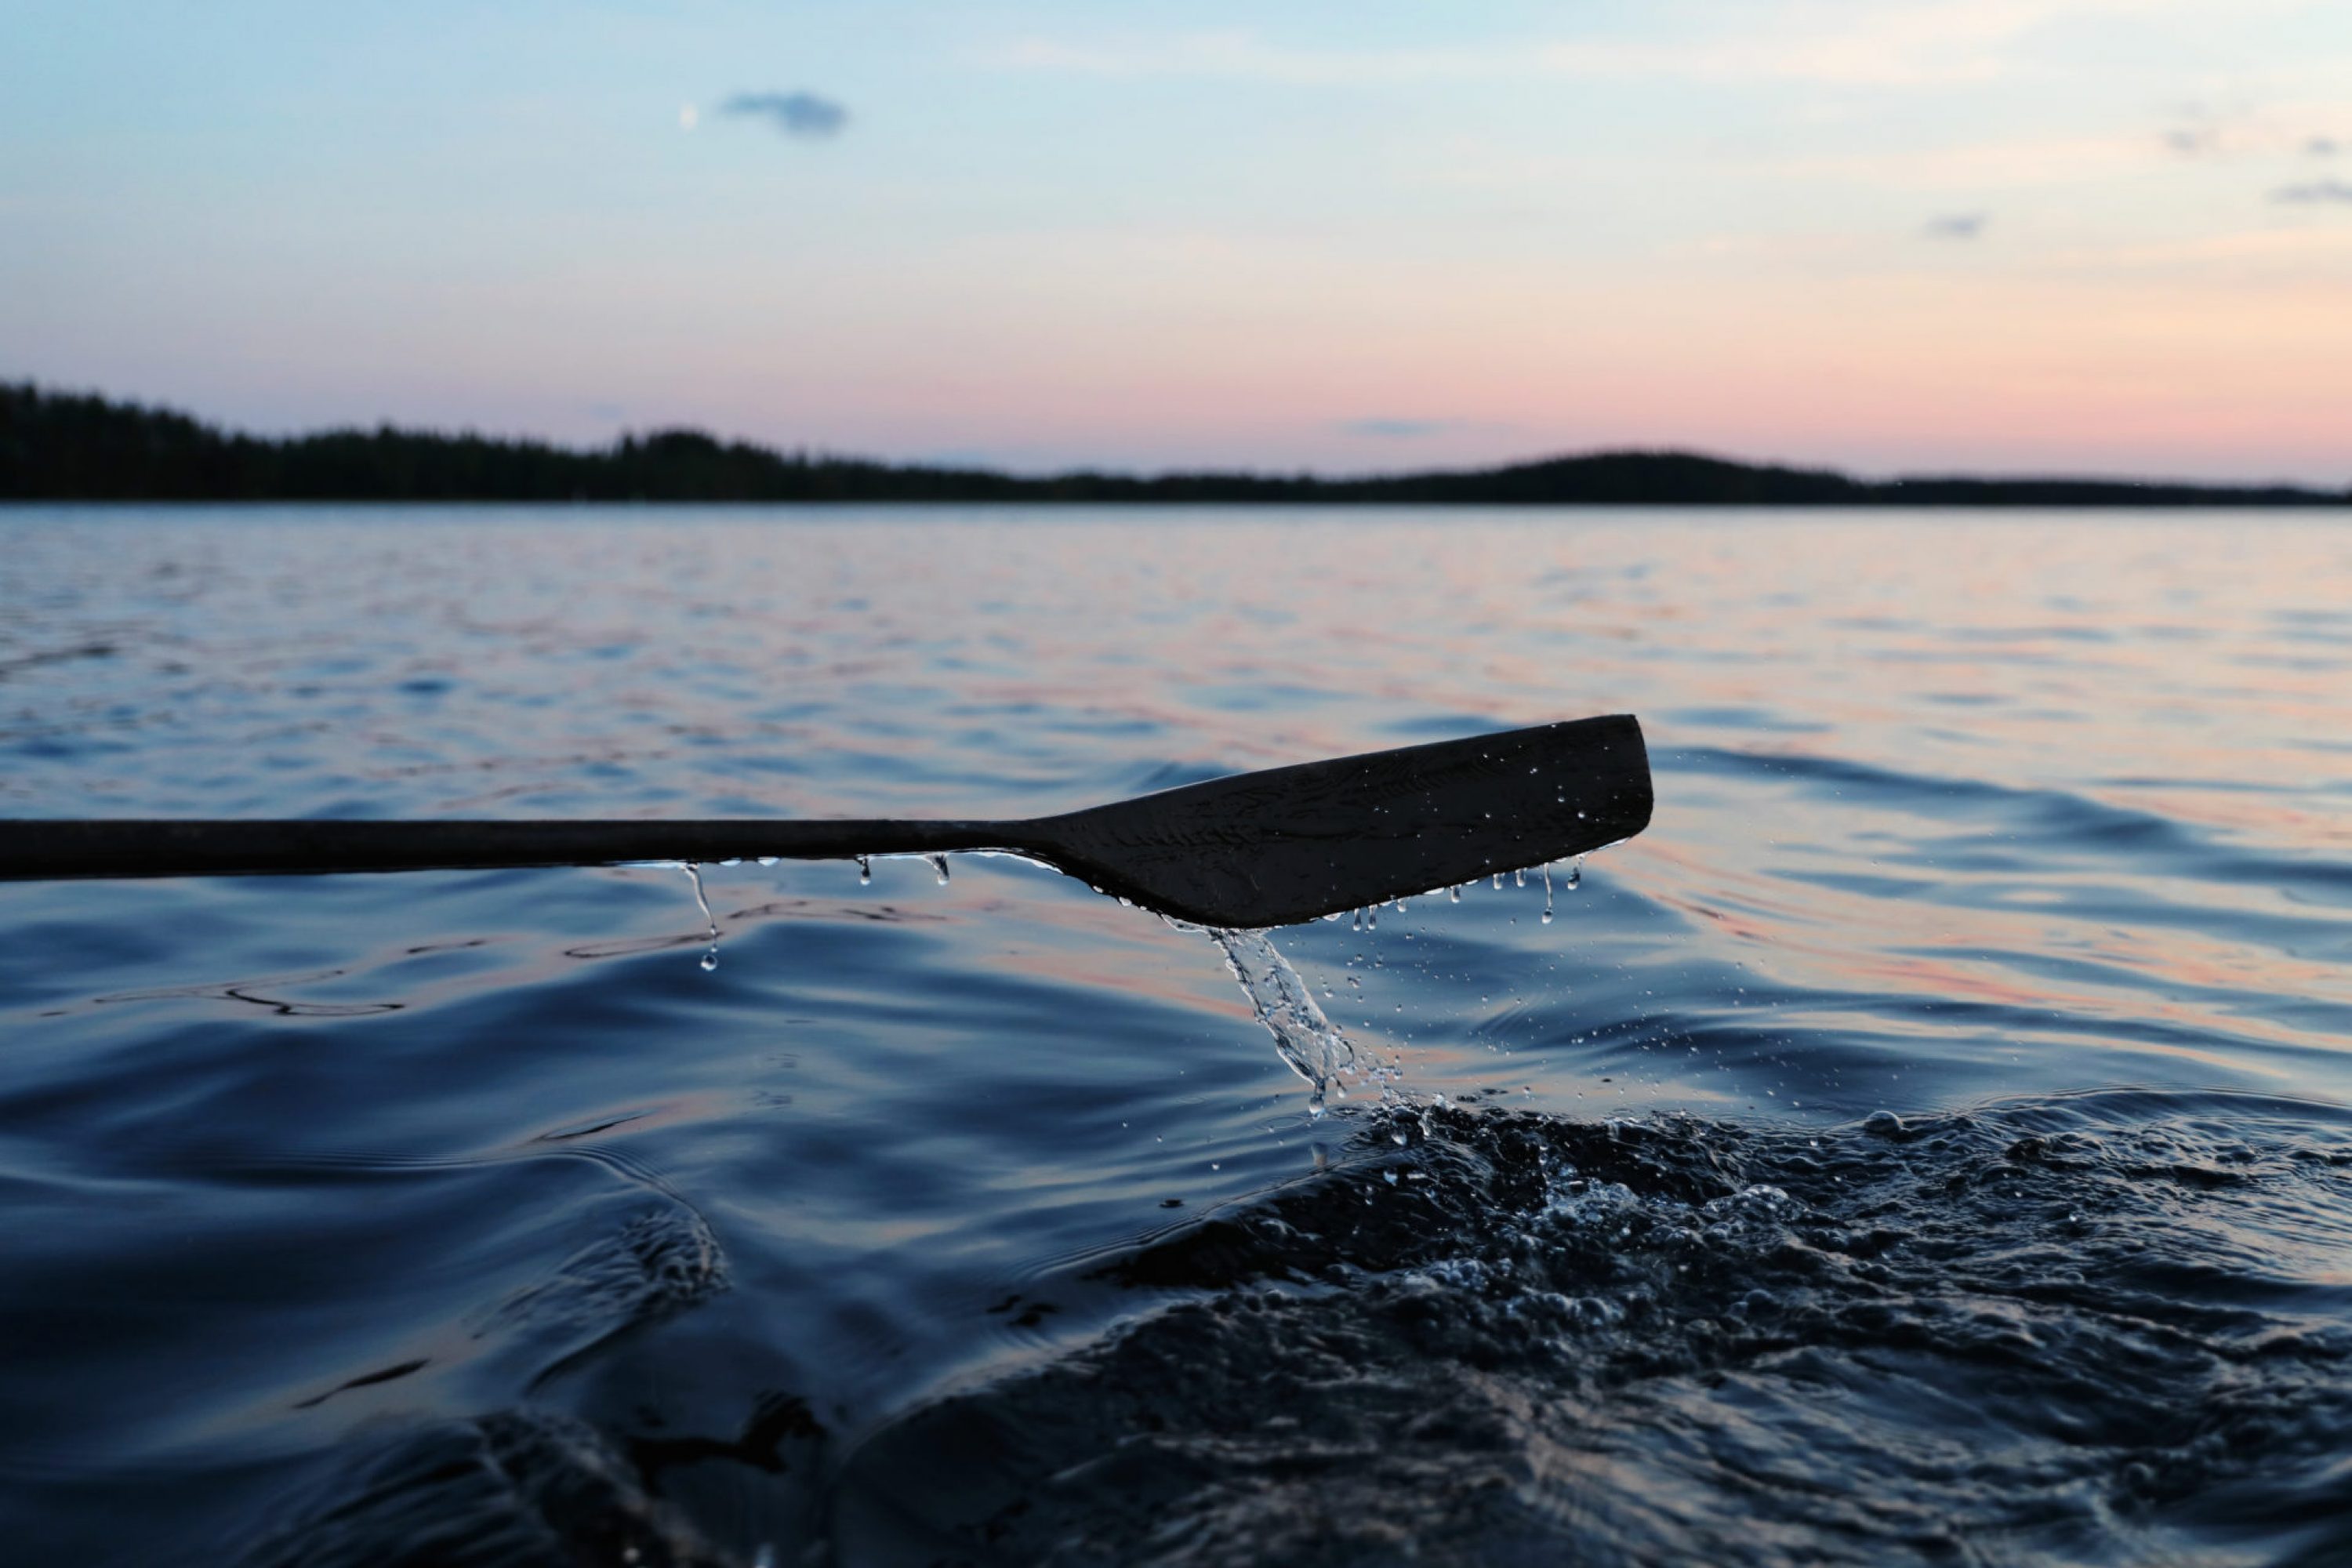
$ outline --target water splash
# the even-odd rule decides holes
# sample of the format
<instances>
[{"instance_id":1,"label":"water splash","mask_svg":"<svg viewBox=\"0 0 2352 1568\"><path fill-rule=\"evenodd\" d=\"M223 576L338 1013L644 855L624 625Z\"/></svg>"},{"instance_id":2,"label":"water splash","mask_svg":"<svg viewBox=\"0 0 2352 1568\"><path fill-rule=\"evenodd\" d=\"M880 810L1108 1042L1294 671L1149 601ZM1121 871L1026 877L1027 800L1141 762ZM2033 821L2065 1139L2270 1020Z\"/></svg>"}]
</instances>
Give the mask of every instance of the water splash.
<instances>
[{"instance_id":1,"label":"water splash","mask_svg":"<svg viewBox=\"0 0 2352 1568\"><path fill-rule=\"evenodd\" d=\"M696 862L683 862L679 868L689 879L698 907L706 923L706 936L709 945L698 963L704 972L715 971L719 962L718 950L720 935L708 900L699 864Z\"/></svg>"},{"instance_id":2,"label":"water splash","mask_svg":"<svg viewBox=\"0 0 2352 1568\"><path fill-rule=\"evenodd\" d=\"M1309 1112L1319 1116L1339 1076L1358 1065L1354 1047L1323 1014L1306 984L1262 931L1212 930L1209 933L1223 951L1229 969L1250 997L1255 1017L1273 1036L1281 1058L1311 1087Z\"/></svg>"}]
</instances>

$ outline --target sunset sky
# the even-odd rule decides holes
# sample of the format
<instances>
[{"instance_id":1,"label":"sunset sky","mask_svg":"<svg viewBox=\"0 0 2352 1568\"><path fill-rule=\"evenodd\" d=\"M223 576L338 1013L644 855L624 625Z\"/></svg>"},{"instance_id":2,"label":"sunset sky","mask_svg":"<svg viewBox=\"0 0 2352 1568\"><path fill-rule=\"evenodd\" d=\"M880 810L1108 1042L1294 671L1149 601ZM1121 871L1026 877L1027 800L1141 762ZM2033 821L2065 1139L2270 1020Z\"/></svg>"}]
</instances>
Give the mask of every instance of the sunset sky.
<instances>
[{"instance_id":1,"label":"sunset sky","mask_svg":"<svg viewBox=\"0 0 2352 1568\"><path fill-rule=\"evenodd\" d=\"M270 431L377 419L586 441L674 423L789 446L1017 466L1420 468L1634 444L1885 470L2063 470L2352 481L2352 3L2334 0L1623 0L1564 5L734 3L512 5L0 0L0 377L105 391Z\"/></svg>"}]
</instances>

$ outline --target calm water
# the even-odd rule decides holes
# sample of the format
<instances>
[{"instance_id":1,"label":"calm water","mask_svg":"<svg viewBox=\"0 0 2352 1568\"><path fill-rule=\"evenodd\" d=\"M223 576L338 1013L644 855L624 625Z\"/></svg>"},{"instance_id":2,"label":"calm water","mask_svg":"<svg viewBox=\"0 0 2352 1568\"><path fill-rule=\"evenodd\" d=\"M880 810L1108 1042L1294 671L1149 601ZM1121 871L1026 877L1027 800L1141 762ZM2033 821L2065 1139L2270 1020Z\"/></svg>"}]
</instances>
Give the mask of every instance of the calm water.
<instances>
[{"instance_id":1,"label":"calm water","mask_svg":"<svg viewBox=\"0 0 2352 1568\"><path fill-rule=\"evenodd\" d=\"M1538 878L1275 936L1364 1060L1401 1069L1317 1117L1211 942L1019 862L830 864L709 869L718 967L687 878L668 868L0 887L1 1536L21 1562L417 1563L2336 1562L2352 1545L2352 518L680 510L38 510L0 513L0 812L14 815L1034 815L1279 763L1614 710L1644 719L1660 802L1647 835L1591 859L1547 925Z\"/></svg>"}]
</instances>

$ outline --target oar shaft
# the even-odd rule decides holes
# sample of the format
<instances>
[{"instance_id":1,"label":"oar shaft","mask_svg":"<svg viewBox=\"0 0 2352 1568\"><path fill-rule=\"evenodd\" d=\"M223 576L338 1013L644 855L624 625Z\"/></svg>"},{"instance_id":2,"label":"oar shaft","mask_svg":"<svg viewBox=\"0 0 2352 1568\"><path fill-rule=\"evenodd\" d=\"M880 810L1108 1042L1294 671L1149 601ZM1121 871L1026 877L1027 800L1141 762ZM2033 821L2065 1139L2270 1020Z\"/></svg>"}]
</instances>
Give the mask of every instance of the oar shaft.
<instances>
[{"instance_id":1,"label":"oar shaft","mask_svg":"<svg viewBox=\"0 0 2352 1568\"><path fill-rule=\"evenodd\" d=\"M17 820L0 821L0 879L104 879L552 867L643 861L714 861L769 858L811 859L1023 847L1022 825L957 821L593 820L447 820L414 822L325 820Z\"/></svg>"}]
</instances>

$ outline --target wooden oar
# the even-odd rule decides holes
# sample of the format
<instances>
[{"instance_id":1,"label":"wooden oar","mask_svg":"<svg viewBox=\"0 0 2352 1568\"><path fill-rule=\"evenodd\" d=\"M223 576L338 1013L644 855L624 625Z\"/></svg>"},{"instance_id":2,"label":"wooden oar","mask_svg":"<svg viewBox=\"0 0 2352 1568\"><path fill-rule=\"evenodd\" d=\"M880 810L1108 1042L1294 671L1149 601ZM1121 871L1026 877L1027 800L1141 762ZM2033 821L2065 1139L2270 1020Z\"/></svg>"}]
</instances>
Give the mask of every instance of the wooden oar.
<instances>
[{"instance_id":1,"label":"wooden oar","mask_svg":"<svg viewBox=\"0 0 2352 1568\"><path fill-rule=\"evenodd\" d=\"M1642 731L1633 717L1621 714L1248 773L1056 816L1011 821L683 821L15 820L0 822L0 879L329 873L776 858L826 858L984 850L1018 852L1152 910L1217 929L1257 929L1305 921L1585 852L1634 835L1650 821L1653 795Z\"/></svg>"}]
</instances>

